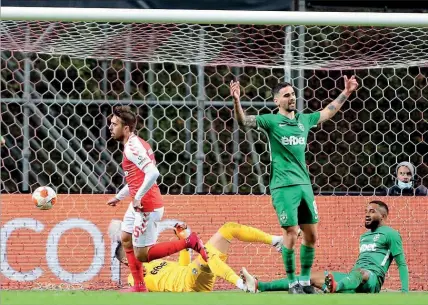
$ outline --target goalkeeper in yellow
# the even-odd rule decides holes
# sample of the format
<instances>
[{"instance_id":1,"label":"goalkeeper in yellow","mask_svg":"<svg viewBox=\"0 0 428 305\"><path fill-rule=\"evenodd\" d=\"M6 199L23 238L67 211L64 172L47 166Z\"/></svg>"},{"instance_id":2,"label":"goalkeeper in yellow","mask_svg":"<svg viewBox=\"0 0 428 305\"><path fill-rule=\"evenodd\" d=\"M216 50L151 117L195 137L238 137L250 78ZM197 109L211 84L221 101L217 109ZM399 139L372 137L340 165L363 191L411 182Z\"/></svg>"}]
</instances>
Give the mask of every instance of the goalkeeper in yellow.
<instances>
[{"instance_id":1,"label":"goalkeeper in yellow","mask_svg":"<svg viewBox=\"0 0 428 305\"><path fill-rule=\"evenodd\" d=\"M223 278L243 291L251 292L255 293L255 286L248 287L242 278L226 263L228 256L227 254L232 240L236 239L244 242L261 243L274 246L279 251L281 251L282 241L282 236L274 236L252 227L231 222L227 222L209 239L205 246L209 257L208 262L204 261L199 254L195 260L191 261L190 253L187 249L180 252L178 262L161 259L147 263L143 263L147 289L152 292L207 292L212 291L217 277ZM159 230L162 231L172 227L179 238L186 238L190 233L190 229L182 222L171 220L165 220L159 223ZM116 256L121 262L126 264L126 256L119 241L116 251ZM132 275L128 277L128 283L133 286L133 280Z\"/></svg>"}]
</instances>

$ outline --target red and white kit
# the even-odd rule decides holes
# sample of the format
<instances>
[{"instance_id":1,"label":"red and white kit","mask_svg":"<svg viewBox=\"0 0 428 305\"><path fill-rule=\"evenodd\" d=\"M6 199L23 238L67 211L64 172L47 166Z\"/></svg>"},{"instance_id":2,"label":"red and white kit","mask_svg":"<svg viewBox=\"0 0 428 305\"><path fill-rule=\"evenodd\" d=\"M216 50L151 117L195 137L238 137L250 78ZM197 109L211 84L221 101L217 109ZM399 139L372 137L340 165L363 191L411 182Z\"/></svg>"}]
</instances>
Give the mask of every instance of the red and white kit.
<instances>
[{"instance_id":1,"label":"red and white kit","mask_svg":"<svg viewBox=\"0 0 428 305\"><path fill-rule=\"evenodd\" d=\"M133 202L130 203L123 219L122 226L122 230L133 235L133 243L134 247L144 247L152 245L156 243L158 236L157 224L162 218L164 211L163 203L159 188L156 182L160 172L157 169L153 151L148 143L134 134L132 134L125 145L122 166L127 184L116 196L117 199L121 200L129 196L139 201L139 206L133 206Z\"/></svg>"}]
</instances>

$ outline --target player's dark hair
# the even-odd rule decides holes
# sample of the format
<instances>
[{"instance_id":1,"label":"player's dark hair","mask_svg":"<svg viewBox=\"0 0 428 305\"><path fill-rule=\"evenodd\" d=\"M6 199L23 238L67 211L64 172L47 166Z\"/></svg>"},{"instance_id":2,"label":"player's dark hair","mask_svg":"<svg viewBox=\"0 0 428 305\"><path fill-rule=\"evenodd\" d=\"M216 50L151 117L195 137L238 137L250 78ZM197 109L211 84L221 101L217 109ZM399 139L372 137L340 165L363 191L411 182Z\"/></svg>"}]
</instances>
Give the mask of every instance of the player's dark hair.
<instances>
[{"instance_id":1,"label":"player's dark hair","mask_svg":"<svg viewBox=\"0 0 428 305\"><path fill-rule=\"evenodd\" d=\"M390 214L389 213L389 209L387 205L387 204L382 201L378 200L374 200L369 203L371 204L376 204L382 208L386 211L386 215Z\"/></svg>"},{"instance_id":2,"label":"player's dark hair","mask_svg":"<svg viewBox=\"0 0 428 305\"><path fill-rule=\"evenodd\" d=\"M135 131L137 121L137 117L135 113L133 112L129 106L115 106L113 110L113 115L116 116L121 119L123 125L125 126L129 126L131 132ZM109 121L111 121L111 117L110 116Z\"/></svg>"},{"instance_id":3,"label":"player's dark hair","mask_svg":"<svg viewBox=\"0 0 428 305\"><path fill-rule=\"evenodd\" d=\"M277 85L273 87L271 92L273 97L277 94L278 94L280 90L284 88L289 86L292 87L292 85L290 83L286 82L281 82L277 84Z\"/></svg>"}]
</instances>

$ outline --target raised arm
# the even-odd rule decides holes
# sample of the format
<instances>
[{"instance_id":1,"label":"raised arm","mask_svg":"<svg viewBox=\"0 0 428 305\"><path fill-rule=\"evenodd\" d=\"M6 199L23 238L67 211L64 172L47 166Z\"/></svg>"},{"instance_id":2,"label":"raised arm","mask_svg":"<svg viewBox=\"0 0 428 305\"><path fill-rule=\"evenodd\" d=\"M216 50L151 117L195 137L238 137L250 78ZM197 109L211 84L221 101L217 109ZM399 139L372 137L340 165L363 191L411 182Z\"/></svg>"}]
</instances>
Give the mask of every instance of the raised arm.
<instances>
[{"instance_id":1,"label":"raised arm","mask_svg":"<svg viewBox=\"0 0 428 305\"><path fill-rule=\"evenodd\" d=\"M344 103L352 93L352 92L356 90L358 86L358 83L354 76L348 79L346 75L342 78L344 78L345 88L339 96L333 101L327 105L324 109L320 111L320 118L318 122L319 123L321 123L333 117L343 105Z\"/></svg>"},{"instance_id":2,"label":"raised arm","mask_svg":"<svg viewBox=\"0 0 428 305\"><path fill-rule=\"evenodd\" d=\"M236 119L241 127L246 126L252 128L256 128L257 126L256 121L256 117L257 116L253 115L246 116L244 111L242 108L240 101L240 86L239 81L233 82L235 81L231 81L230 86L230 93L233 98L234 102L234 114Z\"/></svg>"}]
</instances>

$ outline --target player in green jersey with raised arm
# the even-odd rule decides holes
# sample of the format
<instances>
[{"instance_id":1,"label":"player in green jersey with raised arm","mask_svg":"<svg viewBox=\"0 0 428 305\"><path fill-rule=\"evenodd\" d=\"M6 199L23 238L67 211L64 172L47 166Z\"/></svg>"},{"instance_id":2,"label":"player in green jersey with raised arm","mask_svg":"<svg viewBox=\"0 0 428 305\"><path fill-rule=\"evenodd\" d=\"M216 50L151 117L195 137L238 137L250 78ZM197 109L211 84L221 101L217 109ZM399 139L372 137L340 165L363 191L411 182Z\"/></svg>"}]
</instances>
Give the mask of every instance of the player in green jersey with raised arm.
<instances>
[{"instance_id":1,"label":"player in green jersey with raised arm","mask_svg":"<svg viewBox=\"0 0 428 305\"><path fill-rule=\"evenodd\" d=\"M398 268L402 292L408 292L409 288L409 276L400 234L395 230L385 224L389 211L388 206L382 201L375 200L370 202L366 208L365 219L365 227L369 230L361 235L359 241L359 256L350 273L322 271L312 273L311 278L311 284L315 287L327 292L338 293L379 293L386 277L385 276L391 264L392 260L395 260ZM274 291L289 290L288 279L283 279L270 282L259 282L243 268L242 272L245 277L246 283L249 289L253 291Z\"/></svg>"},{"instance_id":2,"label":"player in green jersey with raised arm","mask_svg":"<svg viewBox=\"0 0 428 305\"><path fill-rule=\"evenodd\" d=\"M308 114L296 113L296 97L293 87L288 83L280 83L272 89L273 100L279 111L275 114L255 115L245 115L240 102L240 83L232 81L230 85L230 92L234 100L234 107L235 117L241 126L255 128L265 132L268 138L271 156L270 189L274 207L283 231L284 242L282 252L283 260L290 286L289 293L315 293L314 288L310 284L310 272L315 256L314 246L317 238L317 231L318 215L313 192L305 160L305 152L308 134L311 127L332 118L341 107L350 95L359 86L354 76L348 79L346 75L344 78L345 88L339 96L321 111ZM295 277L295 259L294 248L297 240L299 225L303 233L303 241L300 251L301 272L300 283Z\"/></svg>"}]
</instances>

